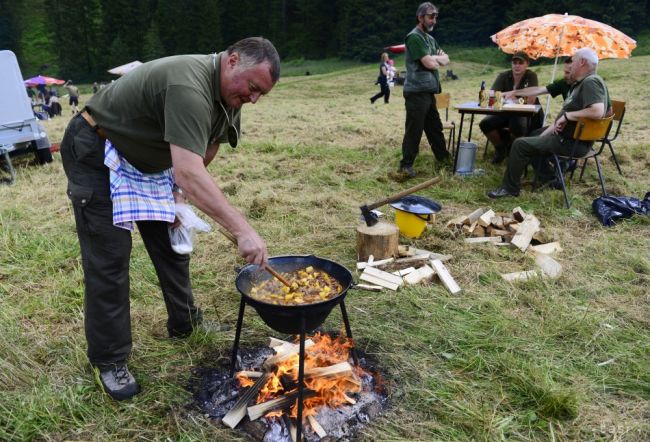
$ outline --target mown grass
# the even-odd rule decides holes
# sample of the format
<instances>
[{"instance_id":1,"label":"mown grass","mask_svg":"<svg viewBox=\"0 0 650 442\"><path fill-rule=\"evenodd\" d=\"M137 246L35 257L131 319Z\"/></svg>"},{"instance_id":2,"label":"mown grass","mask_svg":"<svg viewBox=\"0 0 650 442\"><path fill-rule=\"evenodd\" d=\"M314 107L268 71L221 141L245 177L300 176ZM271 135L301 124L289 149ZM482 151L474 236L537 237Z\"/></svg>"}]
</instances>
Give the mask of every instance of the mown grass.
<instances>
[{"instance_id":1,"label":"mown grass","mask_svg":"<svg viewBox=\"0 0 650 442\"><path fill-rule=\"evenodd\" d=\"M524 193L518 199L491 201L484 194L499 183L503 168L482 162L483 138L473 133L480 148L477 165L487 170L485 176L467 179L453 177L449 169L438 167L425 147L415 165L420 177L408 184L390 179L399 161L404 118L402 90L395 88L389 105L368 105L368 99L374 92L375 65L334 70L318 75L308 67L313 75L285 76L268 97L244 110L242 145L234 150L225 145L210 169L222 189L267 240L272 255L315 253L354 268L358 206L387 196L435 174L443 177L443 184L420 192L444 205L436 225L417 240L401 242L455 256L447 265L464 292L453 297L438 283L382 293L351 291L346 301L358 346L377 360L390 388L392 408L364 429L359 440L648 440L650 436L650 218L638 215L611 228L602 227L591 213L591 201L599 194L594 166L589 167L584 182L570 184L574 209L566 210L560 192ZM0 440L244 440L241 434L214 425L188 405L192 400L185 388L193 366L223 366L235 332L207 334L196 332L187 341L160 339L166 315L154 272L136 232L130 273L134 343L130 366L144 391L127 403L115 403L102 394L85 356L82 273L71 210L64 191L66 183L58 153L53 163L42 167L19 161L16 185L0 187L0 416ZM536 268L533 259L512 249L468 246L443 228L446 220L479 207L508 210L518 205L540 217L545 233L565 248L557 257L565 270L558 280L537 279L518 284L504 283L498 273ZM635 57L630 60L604 61L600 69L613 97L628 100L628 111L621 136L615 144L625 175L619 176L607 154L602 162L609 192L641 198L650 188L648 80L650 57ZM232 246L216 232L198 236L192 264L193 287L206 317L235 325L239 296L234 286L234 267L241 264ZM461 79L442 84L456 103L473 100L481 80L490 81L503 65L457 61L450 66ZM244 321L243 346L259 345L272 333L250 309ZM65 117L46 122L51 140L59 142L70 113L64 105ZM324 326L334 330L341 326L340 313L335 310ZM550 79L551 66L536 66L541 82ZM394 216L389 206L383 208L390 220ZM552 102L553 114L560 102Z\"/></svg>"}]
</instances>

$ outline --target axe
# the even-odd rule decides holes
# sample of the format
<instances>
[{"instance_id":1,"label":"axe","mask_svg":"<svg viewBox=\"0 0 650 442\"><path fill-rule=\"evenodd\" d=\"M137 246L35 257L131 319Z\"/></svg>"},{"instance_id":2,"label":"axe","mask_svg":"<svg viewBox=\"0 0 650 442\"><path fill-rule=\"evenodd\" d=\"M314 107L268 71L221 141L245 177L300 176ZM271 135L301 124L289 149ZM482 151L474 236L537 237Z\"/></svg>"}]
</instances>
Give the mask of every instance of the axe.
<instances>
[{"instance_id":1,"label":"axe","mask_svg":"<svg viewBox=\"0 0 650 442\"><path fill-rule=\"evenodd\" d=\"M374 226L378 221L377 215L372 212L372 210L386 204L397 200L405 196L413 193L440 182L441 180L440 176L432 179L407 189L397 194L371 204L360 206L360 209L367 226Z\"/></svg>"}]
</instances>

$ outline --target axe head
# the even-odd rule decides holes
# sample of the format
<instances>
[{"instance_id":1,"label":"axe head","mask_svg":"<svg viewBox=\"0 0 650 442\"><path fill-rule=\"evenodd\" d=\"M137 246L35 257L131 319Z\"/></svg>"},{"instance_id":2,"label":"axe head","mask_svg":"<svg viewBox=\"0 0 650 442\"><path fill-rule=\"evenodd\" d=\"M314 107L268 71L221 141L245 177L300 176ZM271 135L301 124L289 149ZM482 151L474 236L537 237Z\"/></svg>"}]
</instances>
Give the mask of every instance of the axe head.
<instances>
[{"instance_id":1,"label":"axe head","mask_svg":"<svg viewBox=\"0 0 650 442\"><path fill-rule=\"evenodd\" d=\"M366 205L362 205L364 206L360 206L360 209L365 222L366 222L366 225L370 227L378 223L378 216Z\"/></svg>"}]
</instances>

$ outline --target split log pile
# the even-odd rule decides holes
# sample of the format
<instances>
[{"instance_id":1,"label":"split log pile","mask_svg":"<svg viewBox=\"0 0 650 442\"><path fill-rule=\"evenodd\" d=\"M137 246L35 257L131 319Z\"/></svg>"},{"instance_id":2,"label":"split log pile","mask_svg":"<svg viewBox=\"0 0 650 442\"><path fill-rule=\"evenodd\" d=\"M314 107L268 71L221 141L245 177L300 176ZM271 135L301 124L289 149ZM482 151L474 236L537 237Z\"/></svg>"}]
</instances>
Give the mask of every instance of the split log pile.
<instances>
[{"instance_id":1,"label":"split log pile","mask_svg":"<svg viewBox=\"0 0 650 442\"><path fill-rule=\"evenodd\" d=\"M452 219L446 224L447 228L465 236L465 243L473 244L482 243L489 243L497 245L512 245L525 252L531 243L544 244L548 242L540 226L540 221L532 214L525 213L520 207L516 207L511 213L501 212L495 212L491 209L480 208L469 214Z\"/></svg>"},{"instance_id":2,"label":"split log pile","mask_svg":"<svg viewBox=\"0 0 650 442\"><path fill-rule=\"evenodd\" d=\"M493 210L480 208L467 215L458 217L451 220L446 224L447 228L465 236L465 242L470 244L485 243L504 246L514 246L521 251L534 257L538 269L501 274L502 278L507 281L516 281L527 280L534 277L546 277L555 278L559 277L562 271L562 265L551 256L562 250L558 242L550 242L541 228L539 219L532 214L528 214L519 207L515 207L511 213L495 212Z\"/></svg>"},{"instance_id":3,"label":"split log pile","mask_svg":"<svg viewBox=\"0 0 650 442\"><path fill-rule=\"evenodd\" d=\"M432 252L410 246L398 246L399 258L391 258L375 261L371 255L366 262L357 262L357 270L363 271L358 279L369 284L357 284L355 288L373 291L380 291L384 288L395 291L404 285L413 285L432 281L436 276L451 294L458 294L461 290L443 262L449 260L452 256Z\"/></svg>"}]
</instances>

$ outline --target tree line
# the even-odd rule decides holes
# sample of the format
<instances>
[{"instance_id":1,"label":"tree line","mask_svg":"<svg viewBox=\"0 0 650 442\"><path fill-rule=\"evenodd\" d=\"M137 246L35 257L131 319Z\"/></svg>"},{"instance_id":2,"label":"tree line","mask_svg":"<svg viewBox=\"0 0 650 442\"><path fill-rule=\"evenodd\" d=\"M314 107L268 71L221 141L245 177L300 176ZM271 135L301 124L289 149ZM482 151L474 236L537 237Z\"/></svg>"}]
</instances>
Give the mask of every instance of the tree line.
<instances>
[{"instance_id":1,"label":"tree line","mask_svg":"<svg viewBox=\"0 0 650 442\"><path fill-rule=\"evenodd\" d=\"M0 0L0 49L10 49L16 53L26 76L41 74L86 80L106 78L107 69L135 60L146 61L165 56L186 53L208 53L222 50L240 38L261 35L273 41L283 59L319 59L335 57L375 62L385 46L402 43L405 35L414 25L418 0L331 0L327 2L310 0ZM435 2L441 12L434 35L443 45L487 46L492 44L488 37L516 21L549 13L569 13L604 22L634 37L648 26L650 15L650 0L446 0Z\"/></svg>"}]
</instances>

